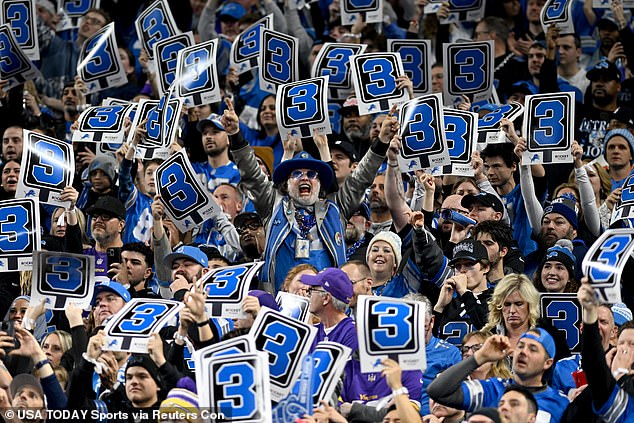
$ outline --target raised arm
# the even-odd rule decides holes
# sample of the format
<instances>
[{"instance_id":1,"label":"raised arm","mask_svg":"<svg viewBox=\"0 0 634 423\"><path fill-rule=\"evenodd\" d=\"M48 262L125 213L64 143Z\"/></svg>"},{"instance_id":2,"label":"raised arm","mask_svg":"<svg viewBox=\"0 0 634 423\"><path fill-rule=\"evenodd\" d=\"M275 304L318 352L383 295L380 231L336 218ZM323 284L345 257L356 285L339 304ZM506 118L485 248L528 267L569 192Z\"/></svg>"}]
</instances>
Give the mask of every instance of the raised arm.
<instances>
[{"instance_id":1,"label":"raised arm","mask_svg":"<svg viewBox=\"0 0 634 423\"><path fill-rule=\"evenodd\" d=\"M598 208L596 204L596 197L588 176L585 165L581 159L583 152L582 147L575 141L572 142L572 152L574 157L575 177L579 188L581 208L583 212L583 217L589 230L593 235L598 237L601 232L601 222Z\"/></svg>"},{"instance_id":2,"label":"raised arm","mask_svg":"<svg viewBox=\"0 0 634 423\"><path fill-rule=\"evenodd\" d=\"M386 202L391 214L393 220L393 224L397 232L401 231L407 224L409 219L408 214L411 210L406 202L403 187L403 183L398 161L398 152L401 147L400 136L393 137L387 154L388 158L385 182L385 192Z\"/></svg>"}]
</instances>

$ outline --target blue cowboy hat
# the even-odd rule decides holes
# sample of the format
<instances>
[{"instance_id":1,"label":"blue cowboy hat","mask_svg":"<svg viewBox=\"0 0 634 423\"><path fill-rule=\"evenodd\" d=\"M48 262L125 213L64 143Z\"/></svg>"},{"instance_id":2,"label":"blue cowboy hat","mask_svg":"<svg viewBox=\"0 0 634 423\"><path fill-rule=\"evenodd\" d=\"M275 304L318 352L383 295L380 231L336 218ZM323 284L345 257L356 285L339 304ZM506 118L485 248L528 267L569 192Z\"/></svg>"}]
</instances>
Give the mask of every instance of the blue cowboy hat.
<instances>
[{"instance_id":1,"label":"blue cowboy hat","mask_svg":"<svg viewBox=\"0 0 634 423\"><path fill-rule=\"evenodd\" d=\"M274 184L281 184L287 180L292 171L299 169L306 169L318 171L318 177L323 188L327 188L330 187L334 180L335 176L334 172L328 164L320 160L317 160L311 157L311 155L306 152L299 152L296 156L289 160L287 160L278 165L274 171L272 176Z\"/></svg>"}]
</instances>

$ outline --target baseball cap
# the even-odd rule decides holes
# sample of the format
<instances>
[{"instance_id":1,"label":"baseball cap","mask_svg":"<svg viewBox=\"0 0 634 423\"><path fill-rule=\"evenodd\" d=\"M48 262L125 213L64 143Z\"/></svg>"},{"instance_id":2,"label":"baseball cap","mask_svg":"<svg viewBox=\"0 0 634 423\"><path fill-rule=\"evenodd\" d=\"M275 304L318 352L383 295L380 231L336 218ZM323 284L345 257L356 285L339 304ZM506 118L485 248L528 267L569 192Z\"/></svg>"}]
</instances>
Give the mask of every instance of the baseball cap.
<instances>
[{"instance_id":1,"label":"baseball cap","mask_svg":"<svg viewBox=\"0 0 634 423\"><path fill-rule=\"evenodd\" d=\"M626 106L620 106L614 111L612 115L612 119L614 119L622 123L627 125L629 127L634 128L634 109Z\"/></svg>"},{"instance_id":2,"label":"baseball cap","mask_svg":"<svg viewBox=\"0 0 634 423\"><path fill-rule=\"evenodd\" d=\"M598 30L618 30L618 25L616 19L614 15L611 11L606 11L601 18L597 21L596 25Z\"/></svg>"},{"instance_id":3,"label":"baseball cap","mask_svg":"<svg viewBox=\"0 0 634 423\"><path fill-rule=\"evenodd\" d=\"M355 110L358 112L358 101L355 95L351 95L347 97L339 111L340 115L343 116L352 111Z\"/></svg>"},{"instance_id":4,"label":"baseball cap","mask_svg":"<svg viewBox=\"0 0 634 423\"><path fill-rule=\"evenodd\" d=\"M219 16L222 21L222 17L229 17L238 20L243 17L246 13L246 9L241 5L237 3L231 2L221 7Z\"/></svg>"},{"instance_id":5,"label":"baseball cap","mask_svg":"<svg viewBox=\"0 0 634 423\"><path fill-rule=\"evenodd\" d=\"M358 208L357 208L353 214L353 216L360 215L358 216L363 216L366 220L370 220L370 210L368 204L365 202L361 202L361 203Z\"/></svg>"},{"instance_id":6,"label":"baseball cap","mask_svg":"<svg viewBox=\"0 0 634 423\"><path fill-rule=\"evenodd\" d=\"M533 84L528 81L524 80L516 82L512 84L511 93L516 92L520 92L525 94L526 95L530 95L537 94L537 87Z\"/></svg>"},{"instance_id":7,"label":"baseball cap","mask_svg":"<svg viewBox=\"0 0 634 423\"><path fill-rule=\"evenodd\" d=\"M599 62L593 67L588 71L586 75L587 79L593 82L599 79L602 75L612 80L621 81L621 74L617 66L613 63L609 61L604 59Z\"/></svg>"},{"instance_id":8,"label":"baseball cap","mask_svg":"<svg viewBox=\"0 0 634 423\"><path fill-rule=\"evenodd\" d=\"M328 146L330 150L337 149L341 151L353 162L358 162L359 160L357 156L356 152L353 146L353 144L348 141L344 140L337 140L335 141L329 142Z\"/></svg>"},{"instance_id":9,"label":"baseball cap","mask_svg":"<svg viewBox=\"0 0 634 423\"><path fill-rule=\"evenodd\" d=\"M117 282L113 281L103 281L95 285L93 297L90 305L94 305L97 295L103 292L110 292L115 294L121 297L127 304L131 299L131 295L129 291L121 284Z\"/></svg>"},{"instance_id":10,"label":"baseball cap","mask_svg":"<svg viewBox=\"0 0 634 423\"><path fill-rule=\"evenodd\" d=\"M469 194L464 196L461 201L462 206L468 209L476 203L481 204L485 206L493 208L497 212L504 213L504 207L500 199L496 196L490 193L484 191L477 194Z\"/></svg>"},{"instance_id":11,"label":"baseball cap","mask_svg":"<svg viewBox=\"0 0 634 423\"><path fill-rule=\"evenodd\" d=\"M248 295L257 298L259 302L260 306L264 306L274 310L279 311L278 305L273 296L269 293L265 291L261 290L252 290L248 292Z\"/></svg>"},{"instance_id":12,"label":"baseball cap","mask_svg":"<svg viewBox=\"0 0 634 423\"><path fill-rule=\"evenodd\" d=\"M623 303L615 303L611 308L614 317L614 321L616 325L620 327L627 322L633 320L633 315L631 310Z\"/></svg>"},{"instance_id":13,"label":"baseball cap","mask_svg":"<svg viewBox=\"0 0 634 423\"><path fill-rule=\"evenodd\" d=\"M206 118L199 121L196 126L197 130L202 133L205 126L211 124L215 126L219 129L223 131L225 130L220 120L220 115L216 114L217 113L212 113Z\"/></svg>"},{"instance_id":14,"label":"baseball cap","mask_svg":"<svg viewBox=\"0 0 634 423\"><path fill-rule=\"evenodd\" d=\"M235 216L233 224L236 229L241 228L246 225L251 223L255 223L259 226L263 226L263 221L257 213L253 212L244 212Z\"/></svg>"},{"instance_id":15,"label":"baseball cap","mask_svg":"<svg viewBox=\"0 0 634 423\"><path fill-rule=\"evenodd\" d=\"M556 354L556 349L554 340L550 334L544 329L539 327L531 329L520 336L520 340L526 338L534 340L540 343L544 348L546 352L550 358L554 358ZM538 332L539 336L536 334L531 332Z\"/></svg>"},{"instance_id":16,"label":"baseball cap","mask_svg":"<svg viewBox=\"0 0 634 423\"><path fill-rule=\"evenodd\" d=\"M106 195L97 199L97 201L90 207L86 211L88 215L93 215L102 213L111 215L116 217L121 220L125 220L126 215L126 211L125 207L121 201L114 197Z\"/></svg>"},{"instance_id":17,"label":"baseball cap","mask_svg":"<svg viewBox=\"0 0 634 423\"><path fill-rule=\"evenodd\" d=\"M34 389L43 400L46 399L41 385L38 378L30 374L22 373L15 376L12 380L10 384L10 392L13 399L20 391L24 387L28 386Z\"/></svg>"},{"instance_id":18,"label":"baseball cap","mask_svg":"<svg viewBox=\"0 0 634 423\"><path fill-rule=\"evenodd\" d=\"M165 256L165 261L167 266L171 268L172 264L174 260L182 258L186 258L198 263L204 268L208 268L208 257L200 248L191 246L183 245L178 248L173 252Z\"/></svg>"},{"instance_id":19,"label":"baseball cap","mask_svg":"<svg viewBox=\"0 0 634 423\"><path fill-rule=\"evenodd\" d=\"M481 242L470 239L466 239L456 244L453 250L453 258L449 262L450 267L460 260L469 260L477 262L484 260L488 260L488 254L486 249Z\"/></svg>"},{"instance_id":20,"label":"baseball cap","mask_svg":"<svg viewBox=\"0 0 634 423\"><path fill-rule=\"evenodd\" d=\"M301 276L301 282L310 286L319 286L323 287L325 291L329 293L334 297L348 304L352 298L353 294L353 286L347 274L343 271L337 268L327 268L315 275L311 275L305 274Z\"/></svg>"}]
</instances>

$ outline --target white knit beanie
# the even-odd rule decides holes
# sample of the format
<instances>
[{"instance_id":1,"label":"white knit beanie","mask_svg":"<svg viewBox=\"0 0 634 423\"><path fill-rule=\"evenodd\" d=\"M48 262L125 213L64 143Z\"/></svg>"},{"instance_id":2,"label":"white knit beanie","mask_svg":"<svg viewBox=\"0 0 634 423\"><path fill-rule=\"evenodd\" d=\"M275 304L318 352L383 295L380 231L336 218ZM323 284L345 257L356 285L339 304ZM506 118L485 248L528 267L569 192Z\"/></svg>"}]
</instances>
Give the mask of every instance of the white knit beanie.
<instances>
[{"instance_id":1,"label":"white knit beanie","mask_svg":"<svg viewBox=\"0 0 634 423\"><path fill-rule=\"evenodd\" d=\"M401 248L402 242L398 235L392 232L388 231L382 231L375 235L371 240L368 246L366 256L366 262L367 262L372 247L375 242L379 241L383 241L388 243L391 247L393 251L395 258L395 266L398 268L402 259Z\"/></svg>"}]
</instances>

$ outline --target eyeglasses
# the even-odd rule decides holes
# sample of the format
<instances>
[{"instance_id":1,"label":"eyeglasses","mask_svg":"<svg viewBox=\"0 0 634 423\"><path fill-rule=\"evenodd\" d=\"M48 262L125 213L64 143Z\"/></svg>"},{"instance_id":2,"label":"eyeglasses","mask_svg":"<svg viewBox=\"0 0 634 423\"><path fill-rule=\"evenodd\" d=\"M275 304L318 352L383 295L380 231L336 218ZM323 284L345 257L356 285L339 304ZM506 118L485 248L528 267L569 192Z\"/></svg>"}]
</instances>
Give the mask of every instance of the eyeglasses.
<instances>
[{"instance_id":1,"label":"eyeglasses","mask_svg":"<svg viewBox=\"0 0 634 423\"><path fill-rule=\"evenodd\" d=\"M355 284L368 279L366 278L368 277L366 277L356 280L351 280L352 285L356 285Z\"/></svg>"},{"instance_id":2,"label":"eyeglasses","mask_svg":"<svg viewBox=\"0 0 634 423\"><path fill-rule=\"evenodd\" d=\"M313 292L321 292L326 293L326 291L322 289L314 288L310 287L312 288L308 288L307 292L309 296L312 295Z\"/></svg>"},{"instance_id":3,"label":"eyeglasses","mask_svg":"<svg viewBox=\"0 0 634 423\"><path fill-rule=\"evenodd\" d=\"M463 356L471 350L475 355L475 351L476 352L482 348L483 344L476 344L469 346L464 346L466 345L461 346L460 350L462 354Z\"/></svg>"},{"instance_id":4,"label":"eyeglasses","mask_svg":"<svg viewBox=\"0 0 634 423\"><path fill-rule=\"evenodd\" d=\"M98 306L102 303L112 303L116 301L120 297L113 295L108 295L106 296L95 300L94 307L100 307Z\"/></svg>"},{"instance_id":5,"label":"eyeglasses","mask_svg":"<svg viewBox=\"0 0 634 423\"><path fill-rule=\"evenodd\" d=\"M252 231L256 231L262 227L262 225L254 222L252 223L245 224L239 227L236 227L236 231L237 231L240 236L248 230Z\"/></svg>"},{"instance_id":6,"label":"eyeglasses","mask_svg":"<svg viewBox=\"0 0 634 423\"><path fill-rule=\"evenodd\" d=\"M291 172L290 176L294 179L299 180L306 176L309 180L313 180L317 179L319 175L317 171L313 170L309 170L305 172L300 170L296 170L292 172Z\"/></svg>"},{"instance_id":7,"label":"eyeglasses","mask_svg":"<svg viewBox=\"0 0 634 423\"><path fill-rule=\"evenodd\" d=\"M116 217L106 213L101 213L103 214L96 214L92 216L92 219L95 220L101 219L103 222L108 221L115 218Z\"/></svg>"}]
</instances>

